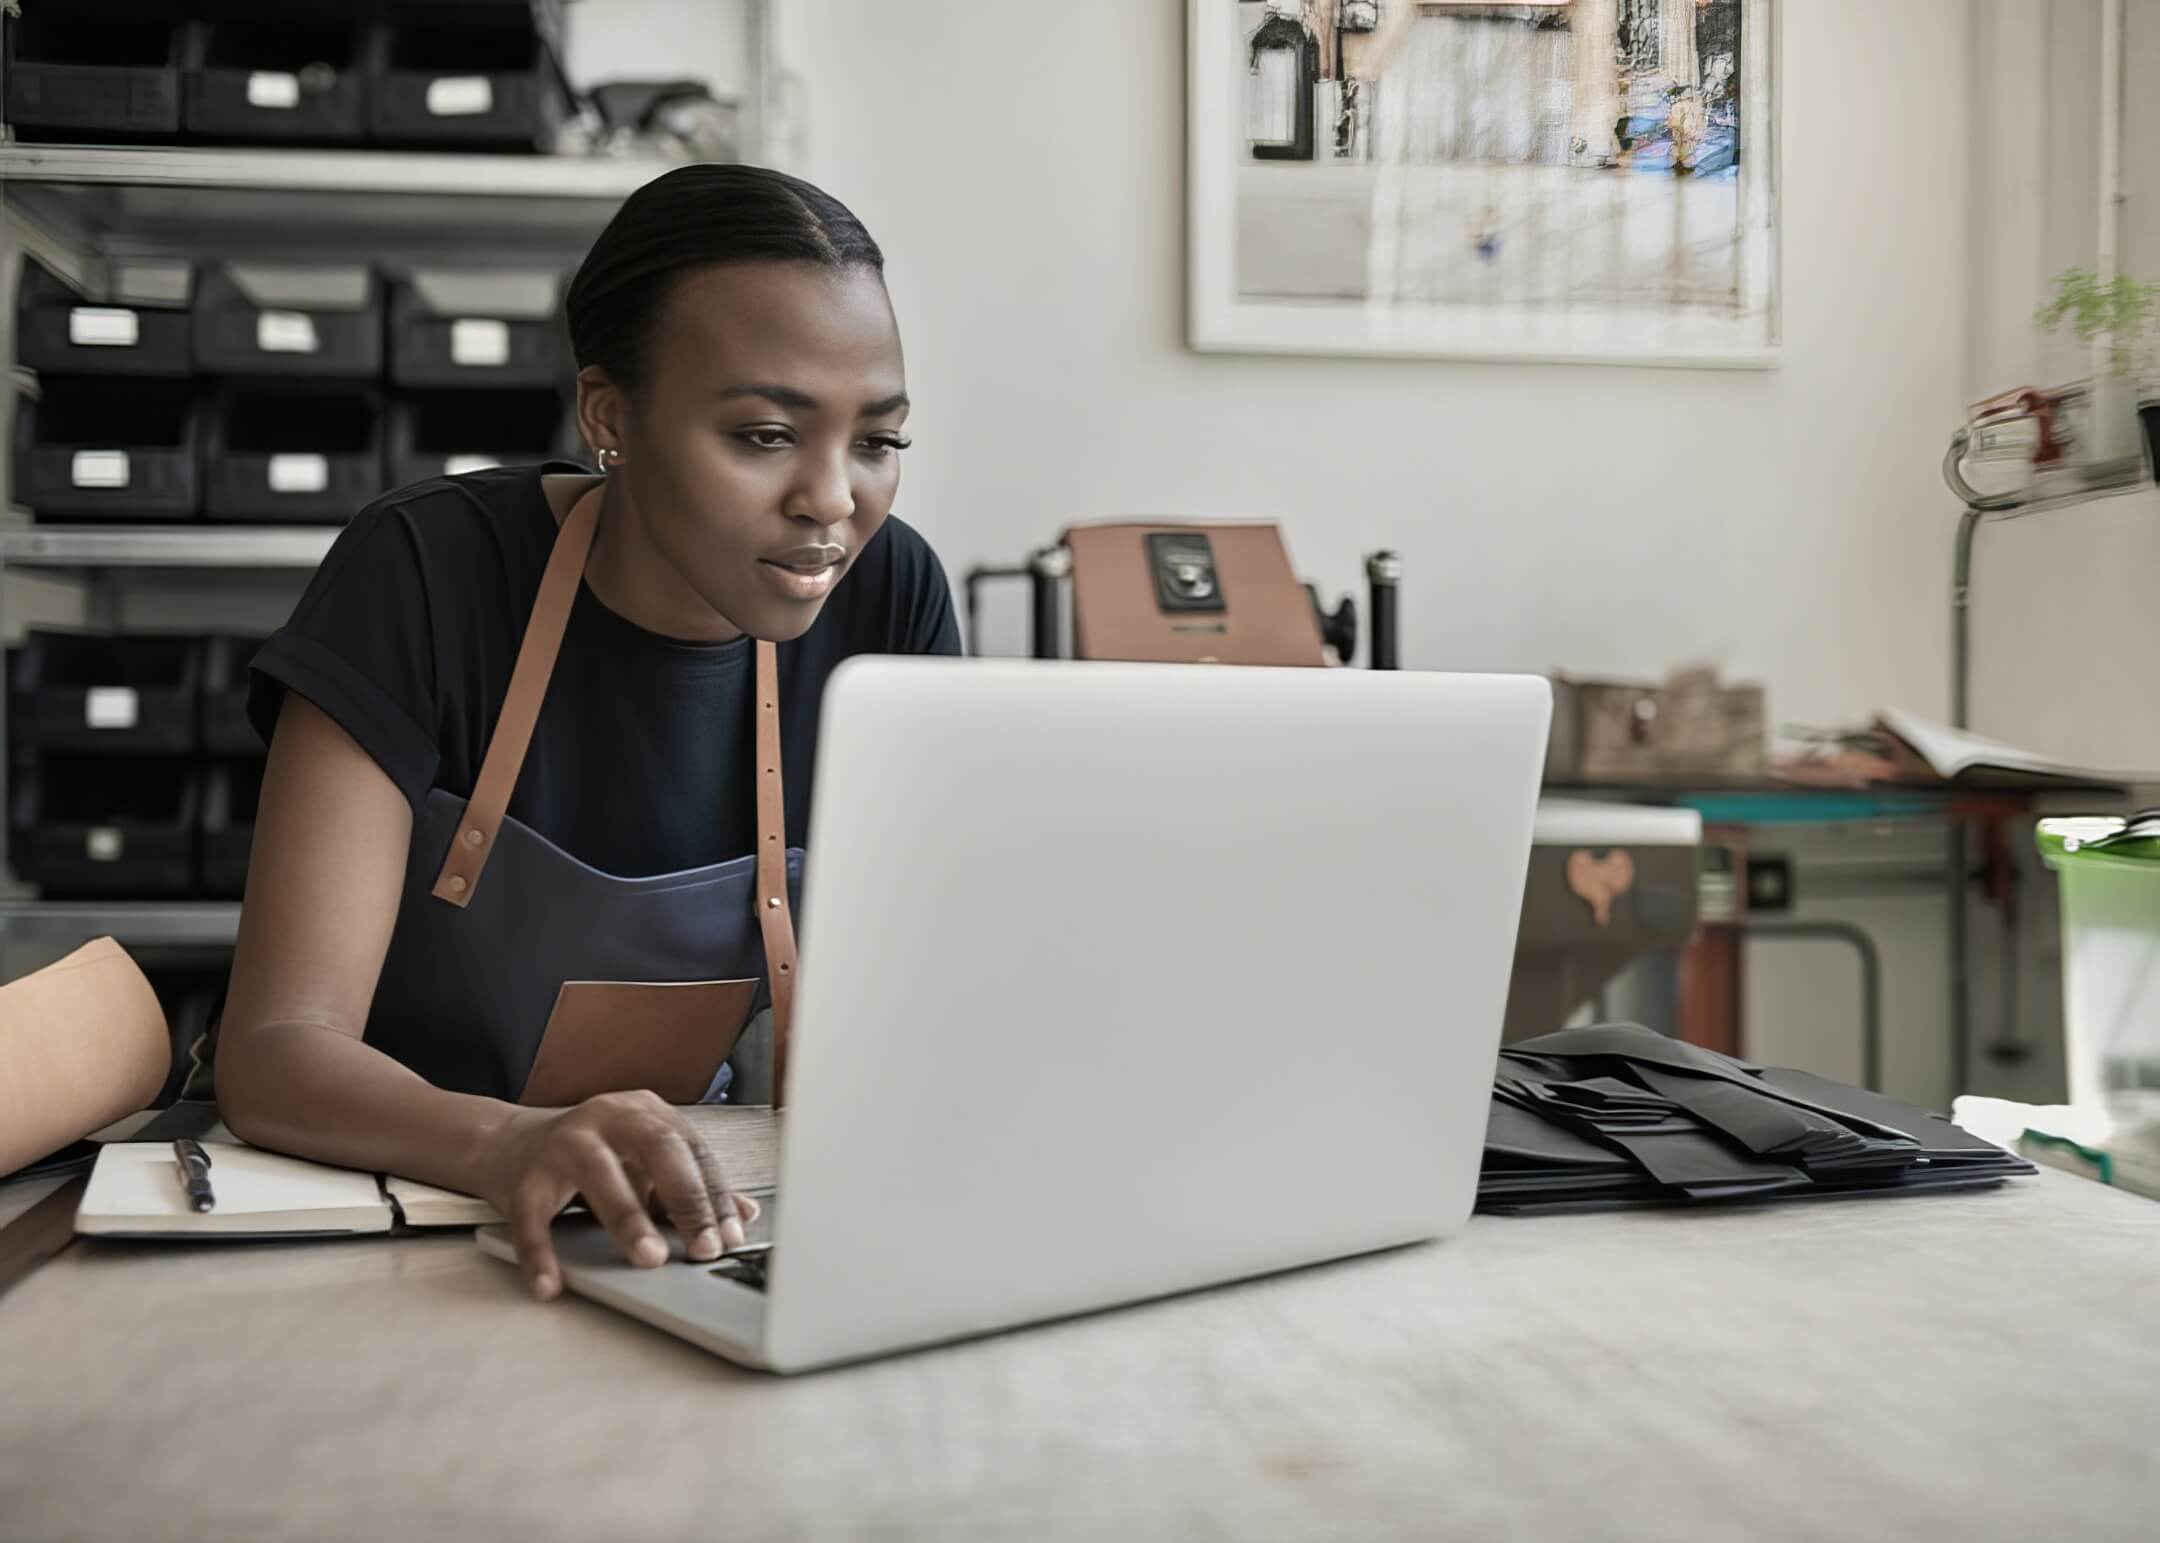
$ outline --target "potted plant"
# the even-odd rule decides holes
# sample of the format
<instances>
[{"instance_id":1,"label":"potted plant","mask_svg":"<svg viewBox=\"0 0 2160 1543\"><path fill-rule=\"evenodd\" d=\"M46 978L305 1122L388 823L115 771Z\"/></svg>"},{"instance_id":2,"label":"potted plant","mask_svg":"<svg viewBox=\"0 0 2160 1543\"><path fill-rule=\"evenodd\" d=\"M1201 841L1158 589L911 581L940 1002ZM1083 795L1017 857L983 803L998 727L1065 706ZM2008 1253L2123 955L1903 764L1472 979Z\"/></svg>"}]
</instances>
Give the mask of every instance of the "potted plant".
<instances>
[{"instance_id":1,"label":"potted plant","mask_svg":"<svg viewBox=\"0 0 2160 1543\"><path fill-rule=\"evenodd\" d=\"M2054 280L2054 297L2036 312L2036 324L2047 333L2067 327L2088 344L2105 339L2096 375L2089 391L2087 433L2081 436L2079 458L2089 474L2139 460L2143 447L2137 371L2141 349L2160 314L2160 283L2142 282L2120 275L2106 281L2087 269L2069 269Z\"/></svg>"}]
</instances>

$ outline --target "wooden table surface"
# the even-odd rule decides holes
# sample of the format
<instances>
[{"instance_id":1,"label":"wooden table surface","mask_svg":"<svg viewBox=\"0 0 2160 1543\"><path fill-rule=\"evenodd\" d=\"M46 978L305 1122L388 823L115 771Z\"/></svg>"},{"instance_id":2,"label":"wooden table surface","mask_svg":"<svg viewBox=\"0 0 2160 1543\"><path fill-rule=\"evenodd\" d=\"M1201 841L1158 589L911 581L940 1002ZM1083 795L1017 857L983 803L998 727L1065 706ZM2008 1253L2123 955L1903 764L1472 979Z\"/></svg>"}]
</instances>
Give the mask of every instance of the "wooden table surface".
<instances>
[{"instance_id":1,"label":"wooden table surface","mask_svg":"<svg viewBox=\"0 0 2160 1543\"><path fill-rule=\"evenodd\" d=\"M316 1244L77 1245L0 1301L0 1537L1156 1538L2149 1539L2160 1534L2160 1204L2050 1173L1990 1194L1704 1212L1478 1220L1457 1240L795 1381L749 1374L588 1302L534 1303L464 1235Z\"/></svg>"}]
</instances>

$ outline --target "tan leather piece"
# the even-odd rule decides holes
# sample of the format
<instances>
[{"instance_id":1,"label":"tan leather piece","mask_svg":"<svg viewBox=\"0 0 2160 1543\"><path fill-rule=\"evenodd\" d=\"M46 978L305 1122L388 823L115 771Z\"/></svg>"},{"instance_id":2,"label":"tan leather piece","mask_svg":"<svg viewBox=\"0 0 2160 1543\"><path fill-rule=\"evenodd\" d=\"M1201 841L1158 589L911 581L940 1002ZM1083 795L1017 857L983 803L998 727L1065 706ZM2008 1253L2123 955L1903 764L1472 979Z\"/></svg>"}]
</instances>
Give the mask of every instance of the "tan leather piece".
<instances>
[{"instance_id":1,"label":"tan leather piece","mask_svg":"<svg viewBox=\"0 0 2160 1543\"><path fill-rule=\"evenodd\" d=\"M593 543L604 483L584 494L565 516L543 576L513 670L512 678L459 832L447 854L432 894L462 908L473 896L504 817L525 758Z\"/></svg>"},{"instance_id":2,"label":"tan leather piece","mask_svg":"<svg viewBox=\"0 0 2160 1543\"><path fill-rule=\"evenodd\" d=\"M12 1172L148 1105L161 1089L171 1067L172 1051L167 1019L151 985L133 959L110 936L94 940L56 962L0 988L0 1174Z\"/></svg>"},{"instance_id":3,"label":"tan leather piece","mask_svg":"<svg viewBox=\"0 0 2160 1543\"><path fill-rule=\"evenodd\" d=\"M1613 903L1633 888L1636 875L1632 857L1623 849L1601 856L1586 849L1570 853L1565 870L1566 882L1570 891L1590 907L1595 924L1601 929L1611 925Z\"/></svg>"},{"instance_id":4,"label":"tan leather piece","mask_svg":"<svg viewBox=\"0 0 2160 1543\"><path fill-rule=\"evenodd\" d=\"M1071 555L1075 655L1083 659L1319 667L1325 663L1322 639L1309 597L1295 575L1278 527L1268 523L1193 524L1108 523L1072 527L1063 538ZM1196 533L1208 537L1225 606L1223 612L1166 614L1160 607L1144 539L1154 532Z\"/></svg>"},{"instance_id":5,"label":"tan leather piece","mask_svg":"<svg viewBox=\"0 0 2160 1543\"><path fill-rule=\"evenodd\" d=\"M757 825L758 829L756 903L766 956L773 1012L773 1099L776 1107L783 1106L797 955L789 901L783 770L781 755L776 646L762 639L756 646Z\"/></svg>"},{"instance_id":6,"label":"tan leather piece","mask_svg":"<svg viewBox=\"0 0 2160 1543\"><path fill-rule=\"evenodd\" d=\"M566 1107L605 1092L650 1088L672 1104L694 1104L702 1100L749 1018L758 983L754 979L692 983L568 982L563 984L518 1102L531 1107Z\"/></svg>"}]
</instances>

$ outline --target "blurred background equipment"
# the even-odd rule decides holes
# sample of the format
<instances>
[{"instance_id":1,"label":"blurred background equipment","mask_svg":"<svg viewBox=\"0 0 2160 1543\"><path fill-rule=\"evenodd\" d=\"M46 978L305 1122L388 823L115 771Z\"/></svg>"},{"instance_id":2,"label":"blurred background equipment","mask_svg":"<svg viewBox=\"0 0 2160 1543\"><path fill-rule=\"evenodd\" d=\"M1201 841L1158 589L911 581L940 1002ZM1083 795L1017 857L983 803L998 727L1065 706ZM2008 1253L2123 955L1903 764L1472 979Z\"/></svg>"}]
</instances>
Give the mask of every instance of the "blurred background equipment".
<instances>
[{"instance_id":1,"label":"blurred background equipment","mask_svg":"<svg viewBox=\"0 0 2160 1543\"><path fill-rule=\"evenodd\" d=\"M1360 639L1359 610L1350 596L1328 610L1316 584L1296 580L1281 528L1267 522L1188 523L1108 522L1070 527L1056 543L1037 550L1024 565L970 567L963 582L969 648L980 647L980 599L985 584L1008 579L1028 580L1028 632L1032 656L1179 662L1299 666L1353 663ZM1401 559L1390 551L1367 558L1370 668L1398 668Z\"/></svg>"}]
</instances>

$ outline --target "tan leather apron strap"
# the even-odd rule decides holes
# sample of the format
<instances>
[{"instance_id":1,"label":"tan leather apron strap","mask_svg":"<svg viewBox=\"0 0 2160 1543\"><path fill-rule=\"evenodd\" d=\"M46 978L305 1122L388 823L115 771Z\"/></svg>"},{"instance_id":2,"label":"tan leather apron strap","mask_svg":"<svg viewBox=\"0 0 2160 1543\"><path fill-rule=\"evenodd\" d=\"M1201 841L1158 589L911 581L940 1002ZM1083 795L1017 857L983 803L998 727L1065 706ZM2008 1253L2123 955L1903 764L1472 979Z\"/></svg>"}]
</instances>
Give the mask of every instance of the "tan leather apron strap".
<instances>
[{"instance_id":1,"label":"tan leather apron strap","mask_svg":"<svg viewBox=\"0 0 2160 1543\"><path fill-rule=\"evenodd\" d=\"M466 811L432 892L435 897L461 907L470 901L485 867L522 768L593 543L604 484L596 485L577 500L563 521L543 576L514 666L510 684Z\"/></svg>"},{"instance_id":2,"label":"tan leather apron strap","mask_svg":"<svg viewBox=\"0 0 2160 1543\"><path fill-rule=\"evenodd\" d=\"M772 1000L773 1096L775 1107L783 1105L797 957L790 905L776 649L770 641L756 643L757 851L755 899L763 939Z\"/></svg>"}]
</instances>

